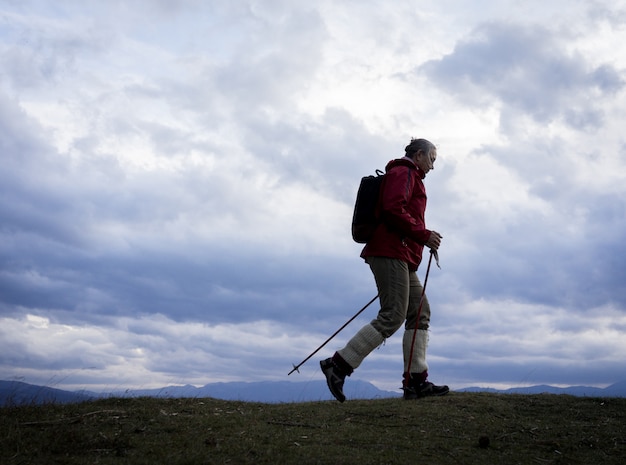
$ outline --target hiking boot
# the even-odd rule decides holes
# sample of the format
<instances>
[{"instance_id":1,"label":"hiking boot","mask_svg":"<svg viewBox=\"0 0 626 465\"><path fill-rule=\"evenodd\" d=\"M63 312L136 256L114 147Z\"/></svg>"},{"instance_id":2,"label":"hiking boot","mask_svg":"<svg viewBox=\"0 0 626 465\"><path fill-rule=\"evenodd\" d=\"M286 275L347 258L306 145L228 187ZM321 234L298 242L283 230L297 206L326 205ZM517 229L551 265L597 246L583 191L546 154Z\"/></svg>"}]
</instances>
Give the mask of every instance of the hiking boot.
<instances>
[{"instance_id":1,"label":"hiking boot","mask_svg":"<svg viewBox=\"0 0 626 465\"><path fill-rule=\"evenodd\" d=\"M408 385L410 386L403 388L404 392L403 396L405 400L411 400L431 396L442 396L448 394L449 390L449 386L438 386L430 382L426 381L419 384Z\"/></svg>"},{"instance_id":2,"label":"hiking boot","mask_svg":"<svg viewBox=\"0 0 626 465\"><path fill-rule=\"evenodd\" d=\"M346 398L343 392L343 387L346 375L343 371L338 368L331 358L329 358L324 360L320 361L320 367L326 377L328 388L335 398L340 402L344 402Z\"/></svg>"}]
</instances>

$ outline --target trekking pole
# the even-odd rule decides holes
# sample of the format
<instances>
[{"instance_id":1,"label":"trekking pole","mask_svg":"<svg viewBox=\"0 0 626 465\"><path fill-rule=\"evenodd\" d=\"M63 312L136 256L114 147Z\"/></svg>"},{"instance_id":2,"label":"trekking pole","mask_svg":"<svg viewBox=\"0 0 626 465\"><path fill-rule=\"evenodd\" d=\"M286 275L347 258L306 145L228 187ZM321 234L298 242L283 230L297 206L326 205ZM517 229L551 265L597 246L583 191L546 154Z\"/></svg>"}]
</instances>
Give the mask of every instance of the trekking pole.
<instances>
[{"instance_id":1,"label":"trekking pole","mask_svg":"<svg viewBox=\"0 0 626 465\"><path fill-rule=\"evenodd\" d=\"M314 351L310 355L297 365L293 364L293 368L288 374L288 376L295 371L299 371L299 367L305 363L327 344L331 340L349 324L356 318L370 305L377 299L379 295L378 294L373 298L363 307L351 318Z\"/></svg>"},{"instance_id":2,"label":"trekking pole","mask_svg":"<svg viewBox=\"0 0 626 465\"><path fill-rule=\"evenodd\" d=\"M408 386L408 382L411 376L410 371L413 357L413 353L416 336L423 303L430 269L432 260L434 254L438 265L438 256L437 252L431 249L427 269L424 280L424 282L417 314L415 326L412 338L411 345L408 362L407 371L408 375L408 379L405 379L405 386Z\"/></svg>"}]
</instances>

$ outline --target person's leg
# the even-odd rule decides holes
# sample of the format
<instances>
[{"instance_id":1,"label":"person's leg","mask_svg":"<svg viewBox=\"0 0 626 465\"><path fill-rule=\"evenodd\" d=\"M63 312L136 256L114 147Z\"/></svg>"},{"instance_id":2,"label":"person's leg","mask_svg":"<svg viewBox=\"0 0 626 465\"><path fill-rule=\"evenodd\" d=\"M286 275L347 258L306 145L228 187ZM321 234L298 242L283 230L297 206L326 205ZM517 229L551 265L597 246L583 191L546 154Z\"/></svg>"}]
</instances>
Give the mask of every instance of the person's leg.
<instances>
[{"instance_id":1,"label":"person's leg","mask_svg":"<svg viewBox=\"0 0 626 465\"><path fill-rule=\"evenodd\" d=\"M347 364L345 371L350 372L346 375L350 375L354 369L358 368L367 355L373 350L383 344L384 338L380 332L371 324L366 324L353 336L343 349L337 351L338 356L337 359L342 361Z\"/></svg>"},{"instance_id":2,"label":"person's leg","mask_svg":"<svg viewBox=\"0 0 626 465\"><path fill-rule=\"evenodd\" d=\"M359 330L350 340L345 347L337 351L332 358L319 362L327 380L328 387L335 398L341 402L345 400L343 389L345 377L350 375L374 349L380 346L385 339L397 331L405 320L409 299L410 284L408 266L400 260L378 257L369 257L368 262L374 275L378 290L381 307L376 318Z\"/></svg>"},{"instance_id":3,"label":"person's leg","mask_svg":"<svg viewBox=\"0 0 626 465\"><path fill-rule=\"evenodd\" d=\"M409 302L407 316L403 338L403 346L405 381L408 381L409 373L415 378L422 382L426 381L428 366L426 359L426 354L428 339L428 331L430 320L430 307L426 294L422 298L423 288L415 271L410 274L410 289ZM418 316L420 321L416 324ZM412 366L409 367L409 359ZM413 351L411 354L411 347L413 347Z\"/></svg>"},{"instance_id":4,"label":"person's leg","mask_svg":"<svg viewBox=\"0 0 626 465\"><path fill-rule=\"evenodd\" d=\"M320 366L327 380L327 384L329 389L335 398L341 402L345 401L345 395L342 391L346 376L350 376L370 352L383 343L384 339L380 333L369 323L360 329L350 340L343 349L338 350L332 357L320 362Z\"/></svg>"},{"instance_id":5,"label":"person's leg","mask_svg":"<svg viewBox=\"0 0 626 465\"><path fill-rule=\"evenodd\" d=\"M368 257L368 262L375 278L379 294L379 299L381 307L375 319L370 323L385 339L391 336L401 327L407 316L407 311L410 299L410 273L407 264L400 260L382 257Z\"/></svg>"},{"instance_id":6,"label":"person's leg","mask_svg":"<svg viewBox=\"0 0 626 465\"><path fill-rule=\"evenodd\" d=\"M445 386L437 386L427 381L428 375L427 350L429 336L428 331L430 322L431 310L426 294L422 298L423 288L415 272L410 275L410 292L409 305L403 338L404 371L403 378L404 399L413 399L430 395L443 395L449 392L449 388Z\"/></svg>"}]
</instances>

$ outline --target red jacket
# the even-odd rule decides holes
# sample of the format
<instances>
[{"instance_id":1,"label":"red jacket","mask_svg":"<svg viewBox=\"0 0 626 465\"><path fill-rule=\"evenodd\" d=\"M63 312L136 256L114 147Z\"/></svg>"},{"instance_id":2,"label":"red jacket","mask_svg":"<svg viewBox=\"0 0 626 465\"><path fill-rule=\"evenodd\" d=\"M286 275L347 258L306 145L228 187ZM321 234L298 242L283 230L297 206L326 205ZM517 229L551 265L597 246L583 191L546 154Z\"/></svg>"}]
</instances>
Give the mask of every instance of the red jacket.
<instances>
[{"instance_id":1,"label":"red jacket","mask_svg":"<svg viewBox=\"0 0 626 465\"><path fill-rule=\"evenodd\" d=\"M421 262L423 247L432 232L425 227L425 212L427 201L426 191L422 180L425 176L424 172L416 166L414 162L407 157L389 161L386 167L386 174L382 184L377 213L381 221L370 240L365 246L361 254L363 258L374 256L394 258L402 260L408 263L410 271L416 270Z\"/></svg>"}]
</instances>

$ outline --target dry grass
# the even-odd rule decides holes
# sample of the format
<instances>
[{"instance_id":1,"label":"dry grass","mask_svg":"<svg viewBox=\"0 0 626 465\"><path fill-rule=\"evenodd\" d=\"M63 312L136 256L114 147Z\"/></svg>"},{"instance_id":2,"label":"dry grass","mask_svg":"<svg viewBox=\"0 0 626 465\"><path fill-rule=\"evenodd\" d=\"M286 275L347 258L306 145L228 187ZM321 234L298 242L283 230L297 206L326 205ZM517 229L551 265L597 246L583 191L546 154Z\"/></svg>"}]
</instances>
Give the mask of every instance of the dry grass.
<instances>
[{"instance_id":1,"label":"dry grass","mask_svg":"<svg viewBox=\"0 0 626 465\"><path fill-rule=\"evenodd\" d=\"M548 395L530 396L475 393L452 393L445 397L406 401L399 399L288 404L267 404L222 401L213 399L110 399L80 404L0 408L0 464L222 464L393 464L402 463L439 464L626 464L626 399L603 399ZM488 436L491 444L484 449L479 446L479 436Z\"/></svg>"}]
</instances>

